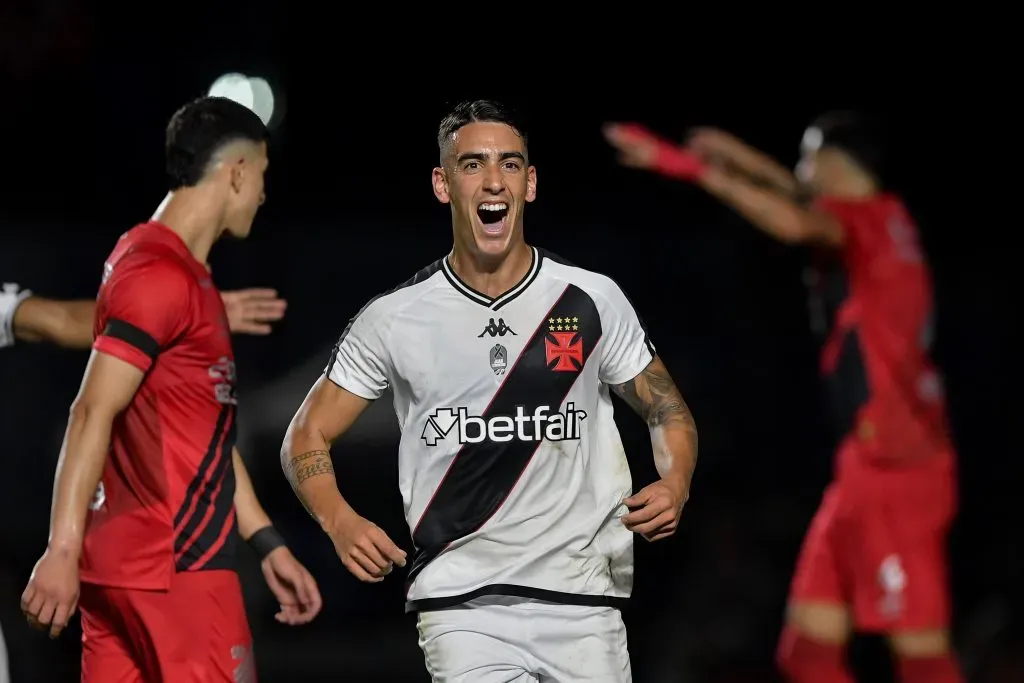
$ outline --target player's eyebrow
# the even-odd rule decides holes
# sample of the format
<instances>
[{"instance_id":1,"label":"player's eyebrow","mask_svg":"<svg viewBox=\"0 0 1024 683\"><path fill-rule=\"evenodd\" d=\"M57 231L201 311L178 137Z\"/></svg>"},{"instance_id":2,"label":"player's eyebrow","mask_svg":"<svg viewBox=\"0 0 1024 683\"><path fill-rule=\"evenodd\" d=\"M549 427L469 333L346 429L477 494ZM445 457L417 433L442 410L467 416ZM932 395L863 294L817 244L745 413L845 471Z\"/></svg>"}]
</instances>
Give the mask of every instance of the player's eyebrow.
<instances>
[{"instance_id":1,"label":"player's eyebrow","mask_svg":"<svg viewBox=\"0 0 1024 683\"><path fill-rule=\"evenodd\" d=\"M457 156L457 162L461 164L466 161L472 160L481 161L486 161L489 155L482 152L467 152ZM511 159L517 159L525 163L525 157L521 152L515 151L507 151L502 153L498 156L500 161Z\"/></svg>"}]
</instances>

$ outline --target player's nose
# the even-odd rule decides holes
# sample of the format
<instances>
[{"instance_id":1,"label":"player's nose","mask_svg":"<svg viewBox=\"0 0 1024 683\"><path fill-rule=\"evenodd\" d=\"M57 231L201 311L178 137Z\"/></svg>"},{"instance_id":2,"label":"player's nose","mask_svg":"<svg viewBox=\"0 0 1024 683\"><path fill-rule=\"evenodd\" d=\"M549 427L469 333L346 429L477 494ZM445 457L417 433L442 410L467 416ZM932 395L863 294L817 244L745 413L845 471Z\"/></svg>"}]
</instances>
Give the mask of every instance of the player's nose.
<instances>
[{"instance_id":1,"label":"player's nose","mask_svg":"<svg viewBox=\"0 0 1024 683\"><path fill-rule=\"evenodd\" d=\"M492 166L488 166L484 180L484 188L493 193L498 193L504 190L505 186L503 174L499 168Z\"/></svg>"}]
</instances>

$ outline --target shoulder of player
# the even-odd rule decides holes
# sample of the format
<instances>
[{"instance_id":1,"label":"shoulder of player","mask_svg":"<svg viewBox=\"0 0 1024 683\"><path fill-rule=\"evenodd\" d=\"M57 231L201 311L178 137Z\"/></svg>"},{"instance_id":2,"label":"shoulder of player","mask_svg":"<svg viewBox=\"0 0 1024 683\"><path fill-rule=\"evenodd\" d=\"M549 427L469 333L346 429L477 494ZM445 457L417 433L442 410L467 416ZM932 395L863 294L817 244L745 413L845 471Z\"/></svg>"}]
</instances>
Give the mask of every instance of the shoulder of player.
<instances>
[{"instance_id":1,"label":"shoulder of player","mask_svg":"<svg viewBox=\"0 0 1024 683\"><path fill-rule=\"evenodd\" d=\"M142 242L128 247L115 262L111 263L111 278L121 281L130 280L141 286L158 286L162 289L172 288L176 290L190 289L197 284L196 277L189 267L173 249L159 243Z\"/></svg>"},{"instance_id":2,"label":"shoulder of player","mask_svg":"<svg viewBox=\"0 0 1024 683\"><path fill-rule=\"evenodd\" d=\"M370 322L386 319L393 319L393 315L399 310L415 302L437 287L443 279L442 268L443 257L417 271L414 275L396 286L371 298L354 318L362 318Z\"/></svg>"},{"instance_id":3,"label":"shoulder of player","mask_svg":"<svg viewBox=\"0 0 1024 683\"><path fill-rule=\"evenodd\" d=\"M840 220L849 219L884 219L890 216L907 214L905 206L901 199L897 196L892 194L881 194L870 197L864 198L851 198L827 196L820 197L813 202L812 207L820 211L831 214Z\"/></svg>"},{"instance_id":4,"label":"shoulder of player","mask_svg":"<svg viewBox=\"0 0 1024 683\"><path fill-rule=\"evenodd\" d=\"M548 276L580 288L594 298L599 307L605 304L614 305L621 300L628 300L621 286L609 276L577 266L558 256L544 250L540 250L545 259L544 270Z\"/></svg>"}]
</instances>

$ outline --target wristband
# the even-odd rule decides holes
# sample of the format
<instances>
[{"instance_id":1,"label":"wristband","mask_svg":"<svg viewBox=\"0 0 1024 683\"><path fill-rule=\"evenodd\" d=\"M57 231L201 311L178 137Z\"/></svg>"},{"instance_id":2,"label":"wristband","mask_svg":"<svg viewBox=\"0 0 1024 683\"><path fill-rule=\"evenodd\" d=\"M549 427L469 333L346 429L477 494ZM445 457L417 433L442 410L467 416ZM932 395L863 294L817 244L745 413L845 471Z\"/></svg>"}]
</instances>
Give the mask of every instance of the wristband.
<instances>
[{"instance_id":1,"label":"wristband","mask_svg":"<svg viewBox=\"0 0 1024 683\"><path fill-rule=\"evenodd\" d=\"M627 136L638 142L645 142L654 145L654 156L652 163L651 170L669 177L687 181L693 181L698 179L705 173L705 166L702 160L695 154L656 135L644 127L637 124L627 124L622 126L621 131Z\"/></svg>"},{"instance_id":2,"label":"wristband","mask_svg":"<svg viewBox=\"0 0 1024 683\"><path fill-rule=\"evenodd\" d=\"M5 283L0 291L0 348L13 345L15 341L13 326L15 313L19 305L32 294L29 290L19 290L18 285L11 283Z\"/></svg>"},{"instance_id":3,"label":"wristband","mask_svg":"<svg viewBox=\"0 0 1024 683\"><path fill-rule=\"evenodd\" d=\"M247 542L251 548L255 551L261 561L274 550L278 548L287 545L281 535L271 524L258 530L249 538Z\"/></svg>"},{"instance_id":4,"label":"wristband","mask_svg":"<svg viewBox=\"0 0 1024 683\"><path fill-rule=\"evenodd\" d=\"M658 144L654 162L653 170L666 176L687 181L693 181L699 179L704 173L705 167L702 161L693 153L676 147L667 143L662 142Z\"/></svg>"}]
</instances>

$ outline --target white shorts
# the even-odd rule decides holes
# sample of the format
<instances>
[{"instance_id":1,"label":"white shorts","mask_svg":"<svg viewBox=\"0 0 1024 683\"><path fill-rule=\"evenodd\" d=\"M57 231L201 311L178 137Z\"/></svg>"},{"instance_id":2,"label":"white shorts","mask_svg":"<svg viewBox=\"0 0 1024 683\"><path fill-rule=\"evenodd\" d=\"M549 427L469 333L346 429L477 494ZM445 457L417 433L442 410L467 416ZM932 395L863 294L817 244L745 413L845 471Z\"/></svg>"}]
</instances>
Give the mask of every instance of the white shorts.
<instances>
[{"instance_id":1,"label":"white shorts","mask_svg":"<svg viewBox=\"0 0 1024 683\"><path fill-rule=\"evenodd\" d=\"M476 600L453 608L419 613L418 619L419 643L425 655L426 666L434 683L622 683L632 683L625 627L618 609L607 607L589 607L546 603L494 596Z\"/></svg>"}]
</instances>

